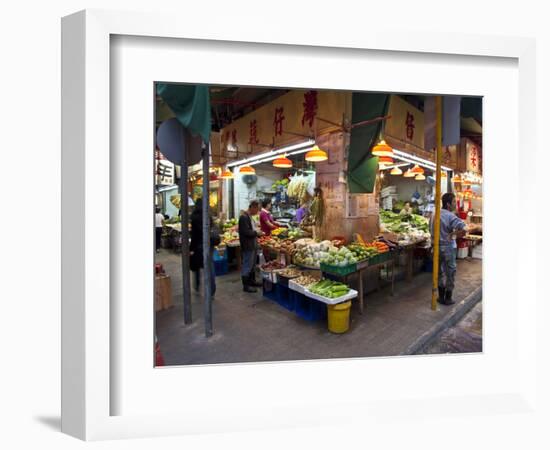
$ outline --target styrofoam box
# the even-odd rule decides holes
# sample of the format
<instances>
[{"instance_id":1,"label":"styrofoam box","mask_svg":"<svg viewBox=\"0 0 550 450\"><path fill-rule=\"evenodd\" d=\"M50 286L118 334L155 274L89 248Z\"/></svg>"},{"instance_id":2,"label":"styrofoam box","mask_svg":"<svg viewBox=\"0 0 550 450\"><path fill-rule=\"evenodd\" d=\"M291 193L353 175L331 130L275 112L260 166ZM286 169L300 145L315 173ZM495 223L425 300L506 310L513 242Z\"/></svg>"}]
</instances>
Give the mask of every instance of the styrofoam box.
<instances>
[{"instance_id":1,"label":"styrofoam box","mask_svg":"<svg viewBox=\"0 0 550 450\"><path fill-rule=\"evenodd\" d=\"M340 297L334 298L327 298L313 293L305 288L304 294L308 297L322 302L329 305L333 305L341 303L352 299L357 297L358 293L356 290L350 289L347 294Z\"/></svg>"}]
</instances>

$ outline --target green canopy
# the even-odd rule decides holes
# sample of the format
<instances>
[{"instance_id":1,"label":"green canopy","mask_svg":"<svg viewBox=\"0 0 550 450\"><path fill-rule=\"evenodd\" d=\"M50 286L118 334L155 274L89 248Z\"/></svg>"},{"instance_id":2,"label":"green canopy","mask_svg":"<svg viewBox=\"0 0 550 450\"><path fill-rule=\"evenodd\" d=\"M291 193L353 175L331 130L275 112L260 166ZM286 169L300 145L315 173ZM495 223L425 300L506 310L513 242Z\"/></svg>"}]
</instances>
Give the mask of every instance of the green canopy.
<instances>
[{"instance_id":1,"label":"green canopy","mask_svg":"<svg viewBox=\"0 0 550 450\"><path fill-rule=\"evenodd\" d=\"M166 103L174 113L178 121L193 134L199 134L205 143L209 143L211 128L211 117L210 98L208 86L198 85L173 84L157 83L156 88L157 93Z\"/></svg>"},{"instance_id":2,"label":"green canopy","mask_svg":"<svg viewBox=\"0 0 550 450\"><path fill-rule=\"evenodd\" d=\"M380 121L375 123L357 127L352 129L350 139L350 143L348 151L348 189L350 193L372 193L374 189L378 167L378 157L372 156L371 151L379 135L384 122ZM366 93L353 93L352 98L352 124L354 124L386 115L388 109L390 96L386 94Z\"/></svg>"}]
</instances>

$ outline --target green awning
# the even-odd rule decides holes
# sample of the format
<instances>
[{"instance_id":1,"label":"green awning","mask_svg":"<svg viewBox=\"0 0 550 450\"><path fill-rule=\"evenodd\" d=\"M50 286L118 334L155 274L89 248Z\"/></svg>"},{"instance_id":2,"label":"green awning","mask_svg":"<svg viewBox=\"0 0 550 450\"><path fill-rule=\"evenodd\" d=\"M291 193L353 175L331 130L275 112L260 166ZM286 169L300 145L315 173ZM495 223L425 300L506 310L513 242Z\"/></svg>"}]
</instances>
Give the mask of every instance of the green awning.
<instances>
[{"instance_id":1,"label":"green awning","mask_svg":"<svg viewBox=\"0 0 550 450\"><path fill-rule=\"evenodd\" d=\"M348 151L348 189L350 193L372 193L374 189L378 167L378 157L372 156L371 151L379 135L384 122L380 121L372 124L357 127L352 129L350 139L350 145ZM386 115L389 105L389 100L390 96L386 94L364 93L353 93L352 98L352 124L354 124Z\"/></svg>"},{"instance_id":2,"label":"green awning","mask_svg":"<svg viewBox=\"0 0 550 450\"><path fill-rule=\"evenodd\" d=\"M208 86L176 84L157 83L156 87L157 93L173 111L177 119L182 125L190 130L192 134L199 134L202 138L204 142L208 143L210 139L211 127L211 117L210 98Z\"/></svg>"}]
</instances>

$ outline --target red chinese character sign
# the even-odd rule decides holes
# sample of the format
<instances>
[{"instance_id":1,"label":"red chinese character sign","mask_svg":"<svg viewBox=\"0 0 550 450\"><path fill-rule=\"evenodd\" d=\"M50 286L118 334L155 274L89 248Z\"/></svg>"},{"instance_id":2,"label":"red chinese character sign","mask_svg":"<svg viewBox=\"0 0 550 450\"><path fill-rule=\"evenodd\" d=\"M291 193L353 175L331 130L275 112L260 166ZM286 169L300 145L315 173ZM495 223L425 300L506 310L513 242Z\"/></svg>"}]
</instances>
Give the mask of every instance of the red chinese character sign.
<instances>
[{"instance_id":1,"label":"red chinese character sign","mask_svg":"<svg viewBox=\"0 0 550 450\"><path fill-rule=\"evenodd\" d=\"M466 165L467 171L475 173L481 173L481 150L475 145L468 142L467 144L466 161Z\"/></svg>"},{"instance_id":2,"label":"red chinese character sign","mask_svg":"<svg viewBox=\"0 0 550 450\"><path fill-rule=\"evenodd\" d=\"M407 110L405 123L406 129L406 138L412 141L414 137L415 123L415 116L408 111Z\"/></svg>"},{"instance_id":3,"label":"red chinese character sign","mask_svg":"<svg viewBox=\"0 0 550 450\"><path fill-rule=\"evenodd\" d=\"M257 120L255 119L251 121L250 122L249 135L249 139L248 143L252 145L257 144L259 143L258 136L257 124Z\"/></svg>"},{"instance_id":4,"label":"red chinese character sign","mask_svg":"<svg viewBox=\"0 0 550 450\"><path fill-rule=\"evenodd\" d=\"M303 113L301 122L303 127L307 123L310 129L312 128L317 112L318 106L317 91L312 90L304 93L303 109Z\"/></svg>"},{"instance_id":5,"label":"red chinese character sign","mask_svg":"<svg viewBox=\"0 0 550 450\"><path fill-rule=\"evenodd\" d=\"M273 120L274 128L274 135L277 136L282 135L283 131L283 122L285 118L283 114L284 113L284 109L283 107L279 107L275 109L274 122Z\"/></svg>"}]
</instances>

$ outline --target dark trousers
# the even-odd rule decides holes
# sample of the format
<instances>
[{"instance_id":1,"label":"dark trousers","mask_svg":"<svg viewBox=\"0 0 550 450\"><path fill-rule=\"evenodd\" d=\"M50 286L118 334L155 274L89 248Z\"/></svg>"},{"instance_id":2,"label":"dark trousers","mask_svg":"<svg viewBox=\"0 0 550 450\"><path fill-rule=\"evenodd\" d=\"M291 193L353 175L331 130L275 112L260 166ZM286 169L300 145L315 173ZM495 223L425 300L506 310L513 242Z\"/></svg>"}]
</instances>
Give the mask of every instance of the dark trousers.
<instances>
[{"instance_id":1,"label":"dark trousers","mask_svg":"<svg viewBox=\"0 0 550 450\"><path fill-rule=\"evenodd\" d=\"M215 260L211 259L210 268L211 290L211 295L214 295L216 291L215 268L214 261ZM194 270L194 282L195 290L198 291L200 287L201 281L201 272L200 270L196 270L195 272Z\"/></svg>"},{"instance_id":2,"label":"dark trousers","mask_svg":"<svg viewBox=\"0 0 550 450\"><path fill-rule=\"evenodd\" d=\"M439 275L438 284L440 288L444 288L449 291L452 291L454 289L454 285L456 270L456 249L451 247L441 247L439 255Z\"/></svg>"},{"instance_id":3,"label":"dark trousers","mask_svg":"<svg viewBox=\"0 0 550 450\"><path fill-rule=\"evenodd\" d=\"M160 249L161 245L162 227L156 227L155 232L155 234L156 250Z\"/></svg>"}]
</instances>

